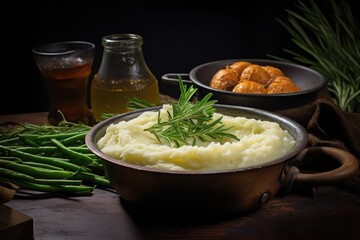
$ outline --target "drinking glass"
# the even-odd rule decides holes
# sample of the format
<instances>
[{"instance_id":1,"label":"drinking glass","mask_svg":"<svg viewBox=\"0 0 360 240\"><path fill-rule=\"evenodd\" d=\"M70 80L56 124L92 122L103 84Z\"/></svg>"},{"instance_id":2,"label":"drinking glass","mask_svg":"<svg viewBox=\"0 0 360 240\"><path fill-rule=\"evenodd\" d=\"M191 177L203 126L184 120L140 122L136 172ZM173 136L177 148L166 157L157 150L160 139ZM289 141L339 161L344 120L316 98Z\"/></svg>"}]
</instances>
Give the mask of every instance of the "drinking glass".
<instances>
[{"instance_id":1,"label":"drinking glass","mask_svg":"<svg viewBox=\"0 0 360 240\"><path fill-rule=\"evenodd\" d=\"M88 83L94 56L95 45L89 42L77 41L66 41L51 43L35 47L32 51L34 56L34 59L44 81L48 91L49 106L48 119L51 125L57 125L64 120L77 123L81 122L88 125L92 125L94 121L92 112L87 103L88 87Z\"/></svg>"}]
</instances>

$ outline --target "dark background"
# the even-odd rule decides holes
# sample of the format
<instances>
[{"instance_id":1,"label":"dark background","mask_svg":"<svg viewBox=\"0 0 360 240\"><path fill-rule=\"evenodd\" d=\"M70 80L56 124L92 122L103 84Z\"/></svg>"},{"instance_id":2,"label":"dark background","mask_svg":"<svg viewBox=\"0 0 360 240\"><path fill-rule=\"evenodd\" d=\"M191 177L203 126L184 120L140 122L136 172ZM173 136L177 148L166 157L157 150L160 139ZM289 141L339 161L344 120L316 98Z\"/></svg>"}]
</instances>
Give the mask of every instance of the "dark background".
<instances>
[{"instance_id":1,"label":"dark background","mask_svg":"<svg viewBox=\"0 0 360 240\"><path fill-rule=\"evenodd\" d=\"M200 64L212 61L237 58L270 58L269 55L285 56L284 48L294 49L295 45L292 42L288 33L275 19L278 18L286 21L287 17L285 9L295 10L295 0L267 1L240 1L236 3L222 2L212 5L207 4L200 8L196 7L191 4L182 4L177 1L168 3L172 6L163 5L146 7L135 1L131 3L122 1L61 1L57 0L40 3L36 1L30 1L20 7L21 19L21 25L16 28L16 34L22 34L23 39L19 44L20 52L16 58L16 66L15 71L11 71L10 77L1 84L0 114L22 113L48 110L46 90L33 59L31 51L33 47L46 43L67 40L77 40L93 42L96 46L96 52L93 67L93 75L98 70L102 56L101 38L106 35L120 33L135 33L141 35L144 40L143 51L146 62L150 69L159 80L160 91L172 95L176 95L178 89L161 82L161 76L166 73L188 73L193 68Z\"/></svg>"}]
</instances>

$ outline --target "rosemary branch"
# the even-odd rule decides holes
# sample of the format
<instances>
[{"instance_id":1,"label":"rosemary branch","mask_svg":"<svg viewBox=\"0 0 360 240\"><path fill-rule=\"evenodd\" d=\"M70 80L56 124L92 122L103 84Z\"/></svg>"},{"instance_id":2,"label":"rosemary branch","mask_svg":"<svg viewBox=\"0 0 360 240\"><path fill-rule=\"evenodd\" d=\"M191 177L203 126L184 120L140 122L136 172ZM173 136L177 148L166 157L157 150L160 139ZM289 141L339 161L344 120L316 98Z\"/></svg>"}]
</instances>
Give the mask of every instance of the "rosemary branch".
<instances>
[{"instance_id":1,"label":"rosemary branch","mask_svg":"<svg viewBox=\"0 0 360 240\"><path fill-rule=\"evenodd\" d=\"M213 120L213 115L216 109L213 105L218 101L210 99L213 94L209 93L202 100L192 104L191 100L197 90L191 85L188 90L183 83L181 78L179 76L180 96L178 102L172 103L172 112L167 111L167 119L161 119L159 111L157 123L151 127L144 130L154 134L158 141L171 147L179 147L185 145L195 145L198 139L205 142L212 141L216 141L221 142L225 137L239 140L236 136L226 131L232 128L221 123L222 117Z\"/></svg>"},{"instance_id":2,"label":"rosemary branch","mask_svg":"<svg viewBox=\"0 0 360 240\"><path fill-rule=\"evenodd\" d=\"M360 112L360 30L356 19L352 13L351 8L347 0L338 1L334 0L328 0L325 5L328 9L321 9L314 0L310 0L308 4L305 4L300 0L296 6L300 13L286 9L288 16L288 22L277 19L280 24L289 32L292 37L292 41L305 52L298 53L284 48L284 51L292 55L294 60L309 66L325 75L328 80L328 88L339 107L345 111L352 112ZM274 58L280 60L287 60L283 58L272 56Z\"/></svg>"},{"instance_id":3,"label":"rosemary branch","mask_svg":"<svg viewBox=\"0 0 360 240\"><path fill-rule=\"evenodd\" d=\"M126 106L130 111L135 110L144 109L150 107L154 107L157 105L155 104L150 103L144 99L140 98L135 96L136 97L129 98L127 103Z\"/></svg>"}]
</instances>

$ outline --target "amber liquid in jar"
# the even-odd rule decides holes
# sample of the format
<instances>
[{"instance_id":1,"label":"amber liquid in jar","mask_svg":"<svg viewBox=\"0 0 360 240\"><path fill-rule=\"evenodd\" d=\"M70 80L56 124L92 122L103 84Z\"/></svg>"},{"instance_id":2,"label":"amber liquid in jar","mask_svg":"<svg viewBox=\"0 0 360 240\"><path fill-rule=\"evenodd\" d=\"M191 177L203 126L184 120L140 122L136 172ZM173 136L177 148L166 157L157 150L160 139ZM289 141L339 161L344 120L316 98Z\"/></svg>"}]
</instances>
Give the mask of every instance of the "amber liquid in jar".
<instances>
[{"instance_id":1,"label":"amber liquid in jar","mask_svg":"<svg viewBox=\"0 0 360 240\"><path fill-rule=\"evenodd\" d=\"M160 99L158 83L157 79L148 68L143 55L141 47L143 43L142 36L135 34L115 34L106 36L102 38L102 44L104 48L102 60L98 71L94 76L91 87L91 105L95 120L98 122L110 116L127 112L133 110L126 107L131 98L137 97L155 105L160 105Z\"/></svg>"},{"instance_id":2,"label":"amber liquid in jar","mask_svg":"<svg viewBox=\"0 0 360 240\"><path fill-rule=\"evenodd\" d=\"M91 63L80 63L72 67L64 68L54 68L42 69L41 73L44 79L48 89L50 109L48 115L48 120L52 125L56 125L63 120L62 113L67 121L76 123L81 122L90 125L93 123L93 116L87 104L87 86L88 80L91 70Z\"/></svg>"},{"instance_id":3,"label":"amber liquid in jar","mask_svg":"<svg viewBox=\"0 0 360 240\"><path fill-rule=\"evenodd\" d=\"M101 115L105 113L116 114L124 113L129 111L126 106L130 98L137 97L143 99L150 103L157 105L160 104L158 84L156 79L146 80L138 80L140 79L122 81L118 80L115 82L122 83L116 88L109 88L101 85L102 81L95 75L91 91L91 96L92 108L95 120L101 120Z\"/></svg>"}]
</instances>

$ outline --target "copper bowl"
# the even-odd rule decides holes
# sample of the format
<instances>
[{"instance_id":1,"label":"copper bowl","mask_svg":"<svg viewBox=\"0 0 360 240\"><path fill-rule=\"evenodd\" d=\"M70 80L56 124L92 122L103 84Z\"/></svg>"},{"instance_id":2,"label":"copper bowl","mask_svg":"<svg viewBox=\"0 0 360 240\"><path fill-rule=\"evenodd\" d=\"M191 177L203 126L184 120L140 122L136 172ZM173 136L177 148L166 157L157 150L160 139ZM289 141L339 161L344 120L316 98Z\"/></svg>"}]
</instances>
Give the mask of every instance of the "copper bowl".
<instances>
[{"instance_id":1,"label":"copper bowl","mask_svg":"<svg viewBox=\"0 0 360 240\"><path fill-rule=\"evenodd\" d=\"M243 213L257 208L278 194L285 195L294 183L303 181L306 185L322 185L342 181L355 173L357 166L356 158L350 154L339 149L327 148L315 149L314 152L318 152L336 157L341 166L334 170L325 173L313 174L303 174L295 167L290 165L292 161L300 161L309 150L306 146L308 139L307 131L295 121L274 113L258 109L225 105L216 105L217 111L224 114L277 122L295 138L296 144L292 151L281 157L263 164L250 167L228 170L218 171L168 171L152 169L127 163L108 156L100 151L96 143L105 133L106 129L110 124L125 120L129 120L136 117L145 111L158 111L159 107L150 108L123 114L110 118L92 127L86 137L86 144L91 151L101 158L104 165L106 174L112 185L119 195L125 205L142 209L153 209L157 212L170 212L174 214L188 214L192 216L217 216Z\"/></svg>"}]
</instances>

